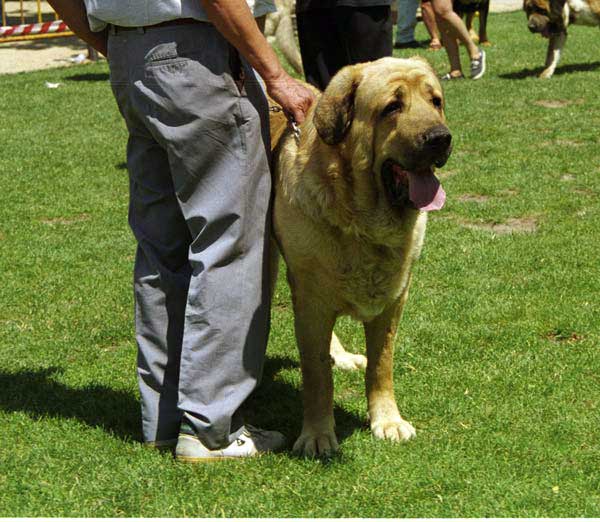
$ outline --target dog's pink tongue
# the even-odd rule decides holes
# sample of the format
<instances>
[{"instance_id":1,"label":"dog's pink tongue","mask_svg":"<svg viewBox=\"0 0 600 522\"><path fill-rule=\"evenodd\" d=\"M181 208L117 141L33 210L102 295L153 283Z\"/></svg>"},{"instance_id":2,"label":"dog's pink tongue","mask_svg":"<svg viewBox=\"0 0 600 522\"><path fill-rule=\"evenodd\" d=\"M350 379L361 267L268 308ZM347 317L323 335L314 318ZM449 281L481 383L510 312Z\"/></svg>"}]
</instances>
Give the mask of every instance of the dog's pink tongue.
<instances>
[{"instance_id":1,"label":"dog's pink tongue","mask_svg":"<svg viewBox=\"0 0 600 522\"><path fill-rule=\"evenodd\" d=\"M409 183L409 197L416 208L422 211L440 210L445 204L446 194L439 181L434 174L432 169L427 171L415 172L408 171Z\"/></svg>"}]
</instances>

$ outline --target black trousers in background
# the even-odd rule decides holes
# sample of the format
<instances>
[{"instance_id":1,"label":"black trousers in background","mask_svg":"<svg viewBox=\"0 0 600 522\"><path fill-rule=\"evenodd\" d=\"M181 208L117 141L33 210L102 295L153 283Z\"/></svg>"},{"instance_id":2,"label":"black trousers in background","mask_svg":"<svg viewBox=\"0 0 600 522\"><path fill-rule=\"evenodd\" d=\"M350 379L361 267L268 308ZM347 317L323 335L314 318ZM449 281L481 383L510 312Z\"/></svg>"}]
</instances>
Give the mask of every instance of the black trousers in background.
<instances>
[{"instance_id":1,"label":"black trousers in background","mask_svg":"<svg viewBox=\"0 0 600 522\"><path fill-rule=\"evenodd\" d=\"M336 72L344 66L374 60L393 54L391 9L388 5L362 8L348 7L319 8L297 13L297 21L300 49L306 80L320 89L324 90Z\"/></svg>"}]
</instances>

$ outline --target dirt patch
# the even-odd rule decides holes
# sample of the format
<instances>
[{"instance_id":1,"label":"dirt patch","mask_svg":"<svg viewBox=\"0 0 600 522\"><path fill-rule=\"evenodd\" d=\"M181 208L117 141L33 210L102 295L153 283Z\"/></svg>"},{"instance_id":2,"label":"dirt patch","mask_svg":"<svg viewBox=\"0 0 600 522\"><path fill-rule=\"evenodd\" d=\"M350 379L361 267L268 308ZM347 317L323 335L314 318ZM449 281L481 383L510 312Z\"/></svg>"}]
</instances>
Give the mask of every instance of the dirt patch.
<instances>
[{"instance_id":1,"label":"dirt patch","mask_svg":"<svg viewBox=\"0 0 600 522\"><path fill-rule=\"evenodd\" d=\"M538 100L533 102L534 105L540 106L545 108L554 109L563 108L573 104L578 105L584 103L585 100L581 98L573 100L558 99L556 100Z\"/></svg>"},{"instance_id":2,"label":"dirt patch","mask_svg":"<svg viewBox=\"0 0 600 522\"><path fill-rule=\"evenodd\" d=\"M582 341L584 338L584 336L575 332L571 332L560 329L556 329L547 333L544 337L549 340L556 343L562 343L573 344Z\"/></svg>"},{"instance_id":3,"label":"dirt patch","mask_svg":"<svg viewBox=\"0 0 600 522\"><path fill-rule=\"evenodd\" d=\"M575 189L574 188L573 193L580 195L587 196L595 196L595 195L594 191L587 189Z\"/></svg>"},{"instance_id":4,"label":"dirt patch","mask_svg":"<svg viewBox=\"0 0 600 522\"><path fill-rule=\"evenodd\" d=\"M498 192L498 194L501 196L506 196L510 197L518 195L519 193L517 190L513 189L504 189Z\"/></svg>"},{"instance_id":5,"label":"dirt patch","mask_svg":"<svg viewBox=\"0 0 600 522\"><path fill-rule=\"evenodd\" d=\"M533 233L537 231L537 219L533 217L523 217L521 218L510 218L501 223L477 223L466 221L460 221L460 223L463 227L475 230L485 230L500 235L504 235L516 233Z\"/></svg>"},{"instance_id":6,"label":"dirt patch","mask_svg":"<svg viewBox=\"0 0 600 522\"><path fill-rule=\"evenodd\" d=\"M41 221L43 224L52 226L59 225L70 225L81 222L89 220L91 217L87 214L80 214L75 216L67 217L62 217L43 219Z\"/></svg>"},{"instance_id":7,"label":"dirt patch","mask_svg":"<svg viewBox=\"0 0 600 522\"><path fill-rule=\"evenodd\" d=\"M32 40L16 42L0 43L0 74L8 74L57 67L75 65L72 60L80 54L87 55L87 47L85 43L76 37L61 37L45 40Z\"/></svg>"},{"instance_id":8,"label":"dirt patch","mask_svg":"<svg viewBox=\"0 0 600 522\"><path fill-rule=\"evenodd\" d=\"M575 176L571 174L565 174L559 179L562 181L569 182L575 180Z\"/></svg>"},{"instance_id":9,"label":"dirt patch","mask_svg":"<svg viewBox=\"0 0 600 522\"><path fill-rule=\"evenodd\" d=\"M486 203L490 199L488 196L475 194L464 194L457 196L455 199L460 202L464 202L471 203L469 202L478 203Z\"/></svg>"},{"instance_id":10,"label":"dirt patch","mask_svg":"<svg viewBox=\"0 0 600 522\"><path fill-rule=\"evenodd\" d=\"M543 142L542 145L547 147L552 146L576 147L580 147L586 144L580 141L565 139L558 139L556 140Z\"/></svg>"}]
</instances>

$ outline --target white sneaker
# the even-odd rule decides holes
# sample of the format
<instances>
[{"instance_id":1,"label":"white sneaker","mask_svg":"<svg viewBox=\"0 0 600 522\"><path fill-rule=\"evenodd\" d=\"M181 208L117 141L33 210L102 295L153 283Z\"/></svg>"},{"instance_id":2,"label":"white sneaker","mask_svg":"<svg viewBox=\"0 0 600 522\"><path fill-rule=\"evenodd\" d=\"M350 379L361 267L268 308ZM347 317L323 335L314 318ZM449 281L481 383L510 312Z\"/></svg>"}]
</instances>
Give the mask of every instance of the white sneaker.
<instances>
[{"instance_id":1,"label":"white sneaker","mask_svg":"<svg viewBox=\"0 0 600 522\"><path fill-rule=\"evenodd\" d=\"M208 448L195 436L184 433L180 433L177 443L175 454L177 460L188 462L197 462L257 456L264 453L275 451L282 448L286 442L285 437L280 433L276 431L267 431L247 425L239 437L228 446L224 448L212 450Z\"/></svg>"}]
</instances>

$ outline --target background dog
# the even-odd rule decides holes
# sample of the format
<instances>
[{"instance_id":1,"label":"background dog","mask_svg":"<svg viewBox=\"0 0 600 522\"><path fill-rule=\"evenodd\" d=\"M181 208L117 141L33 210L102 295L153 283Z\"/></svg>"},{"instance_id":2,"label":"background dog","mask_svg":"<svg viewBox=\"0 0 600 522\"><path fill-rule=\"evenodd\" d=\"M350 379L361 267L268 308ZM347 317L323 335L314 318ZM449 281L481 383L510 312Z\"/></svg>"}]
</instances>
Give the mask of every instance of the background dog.
<instances>
[{"instance_id":1,"label":"background dog","mask_svg":"<svg viewBox=\"0 0 600 522\"><path fill-rule=\"evenodd\" d=\"M567 34L566 28L571 24L595 26L600 26L600 0L567 0L562 11L562 18L564 30L556 33L550 33L550 19L551 6L549 0L524 0L523 8L527 16L529 30L533 33L538 33L549 39L545 67L539 77L545 79L551 78L559 62L562 50L566 42Z\"/></svg>"},{"instance_id":2,"label":"background dog","mask_svg":"<svg viewBox=\"0 0 600 522\"><path fill-rule=\"evenodd\" d=\"M478 42L483 45L491 45L487 33L487 23L489 11L489 0L453 0L453 9L458 15L465 18L465 22L470 35L474 42ZM473 26L474 17L476 12L479 12L479 22L478 33L475 33Z\"/></svg>"},{"instance_id":3,"label":"background dog","mask_svg":"<svg viewBox=\"0 0 600 522\"><path fill-rule=\"evenodd\" d=\"M308 114L298 138L286 129L285 115L272 112L272 139L276 145L274 149L275 192L273 216L274 234L286 263L294 310L296 339L301 354L304 412L302 433L294 445L295 452L310 456L327 454L337 449L333 412L333 388L331 358L337 365L352 368L366 367L366 386L370 426L375 437L396 441L409 439L415 435L413 426L401 417L395 400L392 376L394 339L398 322L407 297L413 263L419 256L424 237L428 211L439 209L444 204L445 194L434 174L434 168L445 163L451 151L451 135L445 123L443 94L437 76L425 60L384 58L377 61L347 67L338 72ZM333 332L336 317L348 314L364 324L368 358L346 352Z\"/></svg>"}]
</instances>

